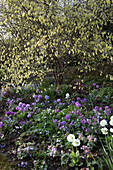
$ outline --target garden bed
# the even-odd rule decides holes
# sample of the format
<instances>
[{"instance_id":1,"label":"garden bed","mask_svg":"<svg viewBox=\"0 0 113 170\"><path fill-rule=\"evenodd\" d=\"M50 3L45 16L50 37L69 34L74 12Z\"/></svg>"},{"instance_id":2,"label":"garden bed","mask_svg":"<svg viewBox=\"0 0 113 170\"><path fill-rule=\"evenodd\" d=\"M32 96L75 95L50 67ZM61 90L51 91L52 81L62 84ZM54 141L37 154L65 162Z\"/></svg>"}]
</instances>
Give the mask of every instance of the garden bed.
<instances>
[{"instance_id":1,"label":"garden bed","mask_svg":"<svg viewBox=\"0 0 113 170\"><path fill-rule=\"evenodd\" d=\"M113 86L112 82L100 83L92 81L88 82L80 81L82 82L76 82L72 85L65 85L57 86L48 82L48 84L25 86L16 88L10 87L10 91L8 94L6 89L2 89L0 103L1 101L0 124L0 152L12 160L14 164L8 160L5 161L12 165L11 166L12 169L46 169L50 170L54 169L61 170L78 169L82 170L87 168L90 169L108 169L108 166L104 160L106 156L102 146L106 149L106 153L109 155L109 159L113 165L110 155L110 151L106 144L106 140L109 141L109 144L112 144L112 132L113 99ZM0 166L2 167L2 163Z\"/></svg>"}]
</instances>

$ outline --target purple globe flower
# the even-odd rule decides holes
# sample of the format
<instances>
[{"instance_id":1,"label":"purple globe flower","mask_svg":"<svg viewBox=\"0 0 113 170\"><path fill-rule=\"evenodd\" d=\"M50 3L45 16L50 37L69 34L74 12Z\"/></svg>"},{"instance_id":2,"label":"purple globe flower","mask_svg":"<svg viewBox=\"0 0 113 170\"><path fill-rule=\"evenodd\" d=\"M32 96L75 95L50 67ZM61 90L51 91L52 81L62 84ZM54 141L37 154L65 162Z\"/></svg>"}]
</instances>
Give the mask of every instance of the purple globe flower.
<instances>
[{"instance_id":1,"label":"purple globe flower","mask_svg":"<svg viewBox=\"0 0 113 170\"><path fill-rule=\"evenodd\" d=\"M85 102L88 100L85 98L82 100Z\"/></svg>"},{"instance_id":2,"label":"purple globe flower","mask_svg":"<svg viewBox=\"0 0 113 170\"><path fill-rule=\"evenodd\" d=\"M37 104L35 102L31 104L34 106Z\"/></svg>"},{"instance_id":3,"label":"purple globe flower","mask_svg":"<svg viewBox=\"0 0 113 170\"><path fill-rule=\"evenodd\" d=\"M66 120L68 120L72 117L70 115L66 115Z\"/></svg>"},{"instance_id":4,"label":"purple globe flower","mask_svg":"<svg viewBox=\"0 0 113 170\"><path fill-rule=\"evenodd\" d=\"M37 97L37 95L35 94L33 96L35 100Z\"/></svg>"},{"instance_id":5,"label":"purple globe flower","mask_svg":"<svg viewBox=\"0 0 113 170\"><path fill-rule=\"evenodd\" d=\"M58 122L58 127L62 125L62 122Z\"/></svg>"},{"instance_id":6,"label":"purple globe flower","mask_svg":"<svg viewBox=\"0 0 113 170\"><path fill-rule=\"evenodd\" d=\"M105 106L105 109L109 109L109 106Z\"/></svg>"},{"instance_id":7,"label":"purple globe flower","mask_svg":"<svg viewBox=\"0 0 113 170\"><path fill-rule=\"evenodd\" d=\"M69 123L69 127L73 125L73 123Z\"/></svg>"},{"instance_id":8,"label":"purple globe flower","mask_svg":"<svg viewBox=\"0 0 113 170\"><path fill-rule=\"evenodd\" d=\"M75 103L76 107L81 107L81 105L78 101L76 102Z\"/></svg>"},{"instance_id":9,"label":"purple globe flower","mask_svg":"<svg viewBox=\"0 0 113 170\"><path fill-rule=\"evenodd\" d=\"M99 85L96 85L96 88L99 88Z\"/></svg>"},{"instance_id":10,"label":"purple globe flower","mask_svg":"<svg viewBox=\"0 0 113 170\"><path fill-rule=\"evenodd\" d=\"M61 121L62 125L66 124L66 121L62 121L62 123Z\"/></svg>"},{"instance_id":11,"label":"purple globe flower","mask_svg":"<svg viewBox=\"0 0 113 170\"><path fill-rule=\"evenodd\" d=\"M96 105L94 109L96 110L94 111L99 111L99 107L97 106Z\"/></svg>"},{"instance_id":12,"label":"purple globe flower","mask_svg":"<svg viewBox=\"0 0 113 170\"><path fill-rule=\"evenodd\" d=\"M23 109L26 105L24 102L22 105Z\"/></svg>"},{"instance_id":13,"label":"purple globe flower","mask_svg":"<svg viewBox=\"0 0 113 170\"><path fill-rule=\"evenodd\" d=\"M56 123L59 121L56 119L54 119L53 122Z\"/></svg>"},{"instance_id":14,"label":"purple globe flower","mask_svg":"<svg viewBox=\"0 0 113 170\"><path fill-rule=\"evenodd\" d=\"M21 121L20 124L21 125L25 124L25 121Z\"/></svg>"},{"instance_id":15,"label":"purple globe flower","mask_svg":"<svg viewBox=\"0 0 113 170\"><path fill-rule=\"evenodd\" d=\"M55 113L58 113L59 111L59 109L55 109Z\"/></svg>"},{"instance_id":16,"label":"purple globe flower","mask_svg":"<svg viewBox=\"0 0 113 170\"><path fill-rule=\"evenodd\" d=\"M23 111L23 110L20 106L18 109L20 112Z\"/></svg>"},{"instance_id":17,"label":"purple globe flower","mask_svg":"<svg viewBox=\"0 0 113 170\"><path fill-rule=\"evenodd\" d=\"M80 97L77 97L77 101L81 100L80 99Z\"/></svg>"},{"instance_id":18,"label":"purple globe flower","mask_svg":"<svg viewBox=\"0 0 113 170\"><path fill-rule=\"evenodd\" d=\"M5 94L7 94L6 90L4 93Z\"/></svg>"},{"instance_id":19,"label":"purple globe flower","mask_svg":"<svg viewBox=\"0 0 113 170\"><path fill-rule=\"evenodd\" d=\"M61 102L61 99L57 99L57 102Z\"/></svg>"},{"instance_id":20,"label":"purple globe flower","mask_svg":"<svg viewBox=\"0 0 113 170\"><path fill-rule=\"evenodd\" d=\"M21 107L23 103L21 101L18 106Z\"/></svg>"},{"instance_id":21,"label":"purple globe flower","mask_svg":"<svg viewBox=\"0 0 113 170\"><path fill-rule=\"evenodd\" d=\"M2 122L0 122L0 127L1 129L4 125L4 123Z\"/></svg>"},{"instance_id":22,"label":"purple globe flower","mask_svg":"<svg viewBox=\"0 0 113 170\"><path fill-rule=\"evenodd\" d=\"M11 111L10 115L14 115L16 113L12 112Z\"/></svg>"},{"instance_id":23,"label":"purple globe flower","mask_svg":"<svg viewBox=\"0 0 113 170\"><path fill-rule=\"evenodd\" d=\"M12 112L8 111L6 113L7 116L11 115L11 113Z\"/></svg>"},{"instance_id":24,"label":"purple globe flower","mask_svg":"<svg viewBox=\"0 0 113 170\"><path fill-rule=\"evenodd\" d=\"M42 95L38 95L38 99L41 99L42 97Z\"/></svg>"},{"instance_id":25,"label":"purple globe flower","mask_svg":"<svg viewBox=\"0 0 113 170\"><path fill-rule=\"evenodd\" d=\"M31 116L30 112L27 116L29 119Z\"/></svg>"},{"instance_id":26,"label":"purple globe flower","mask_svg":"<svg viewBox=\"0 0 113 170\"><path fill-rule=\"evenodd\" d=\"M30 106L30 104L28 104L27 103L26 108L29 108Z\"/></svg>"},{"instance_id":27,"label":"purple globe flower","mask_svg":"<svg viewBox=\"0 0 113 170\"><path fill-rule=\"evenodd\" d=\"M101 108L100 106L99 111L102 111L102 107Z\"/></svg>"},{"instance_id":28,"label":"purple globe flower","mask_svg":"<svg viewBox=\"0 0 113 170\"><path fill-rule=\"evenodd\" d=\"M96 83L93 83L93 86L96 86Z\"/></svg>"},{"instance_id":29,"label":"purple globe flower","mask_svg":"<svg viewBox=\"0 0 113 170\"><path fill-rule=\"evenodd\" d=\"M51 96L46 95L45 98L45 100L49 100L49 97Z\"/></svg>"},{"instance_id":30,"label":"purple globe flower","mask_svg":"<svg viewBox=\"0 0 113 170\"><path fill-rule=\"evenodd\" d=\"M41 91L38 89L35 91L38 93Z\"/></svg>"},{"instance_id":31,"label":"purple globe flower","mask_svg":"<svg viewBox=\"0 0 113 170\"><path fill-rule=\"evenodd\" d=\"M87 132L91 132L91 129L90 128L86 128L85 130L86 134Z\"/></svg>"},{"instance_id":32,"label":"purple globe flower","mask_svg":"<svg viewBox=\"0 0 113 170\"><path fill-rule=\"evenodd\" d=\"M16 110L19 110L19 106L18 107L17 105Z\"/></svg>"},{"instance_id":33,"label":"purple globe flower","mask_svg":"<svg viewBox=\"0 0 113 170\"><path fill-rule=\"evenodd\" d=\"M86 124L87 122L86 118L84 118L80 120L82 124Z\"/></svg>"}]
</instances>

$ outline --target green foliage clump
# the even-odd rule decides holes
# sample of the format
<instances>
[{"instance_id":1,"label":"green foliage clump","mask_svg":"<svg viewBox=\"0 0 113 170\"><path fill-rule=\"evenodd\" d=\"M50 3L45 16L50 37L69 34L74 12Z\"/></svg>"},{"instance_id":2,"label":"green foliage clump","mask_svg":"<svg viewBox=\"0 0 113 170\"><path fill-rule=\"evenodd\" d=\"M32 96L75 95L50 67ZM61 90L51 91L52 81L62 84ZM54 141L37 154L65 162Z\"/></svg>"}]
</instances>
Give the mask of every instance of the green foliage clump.
<instances>
[{"instance_id":1,"label":"green foliage clump","mask_svg":"<svg viewBox=\"0 0 113 170\"><path fill-rule=\"evenodd\" d=\"M103 59L106 61L111 62L112 58L112 35L113 31L111 25L113 20L112 13L112 2L105 0L90 0L86 1L58 0L53 1L47 0L39 0L35 1L29 0L6 0L5 3L1 4L1 25L0 29L5 31L5 36L3 36L1 32L0 45L0 71L2 80L8 80L17 85L22 83L24 84L27 80L31 81L35 79L41 81L48 72L52 72L52 73L57 84L62 84L65 80L65 70L70 64L75 66L79 64L81 67L81 71L87 72L87 70L100 68ZM110 29L106 29L108 24ZM11 36L7 36L8 33Z\"/></svg>"}]
</instances>

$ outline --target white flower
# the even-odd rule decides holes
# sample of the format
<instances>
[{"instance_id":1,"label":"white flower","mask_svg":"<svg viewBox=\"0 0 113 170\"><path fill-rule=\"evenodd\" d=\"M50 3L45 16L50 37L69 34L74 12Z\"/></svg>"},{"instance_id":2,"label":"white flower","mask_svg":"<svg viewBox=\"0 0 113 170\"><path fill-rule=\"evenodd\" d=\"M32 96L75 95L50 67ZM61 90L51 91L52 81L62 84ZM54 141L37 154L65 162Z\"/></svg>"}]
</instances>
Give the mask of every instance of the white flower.
<instances>
[{"instance_id":1,"label":"white flower","mask_svg":"<svg viewBox=\"0 0 113 170\"><path fill-rule=\"evenodd\" d=\"M75 140L75 136L73 134L69 134L67 137L68 142L73 142Z\"/></svg>"},{"instance_id":2,"label":"white flower","mask_svg":"<svg viewBox=\"0 0 113 170\"><path fill-rule=\"evenodd\" d=\"M108 135L108 129L105 127L101 129L101 132L106 135L107 133Z\"/></svg>"},{"instance_id":3,"label":"white flower","mask_svg":"<svg viewBox=\"0 0 113 170\"><path fill-rule=\"evenodd\" d=\"M64 98L68 99L70 97L69 93L66 93L66 97Z\"/></svg>"},{"instance_id":4,"label":"white flower","mask_svg":"<svg viewBox=\"0 0 113 170\"><path fill-rule=\"evenodd\" d=\"M112 117L111 115L110 120L113 120L113 116Z\"/></svg>"},{"instance_id":5,"label":"white flower","mask_svg":"<svg viewBox=\"0 0 113 170\"><path fill-rule=\"evenodd\" d=\"M110 132L113 133L113 128L110 128Z\"/></svg>"},{"instance_id":6,"label":"white flower","mask_svg":"<svg viewBox=\"0 0 113 170\"><path fill-rule=\"evenodd\" d=\"M76 146L80 146L80 140L79 139L75 139L72 143L72 145L76 147Z\"/></svg>"},{"instance_id":7,"label":"white flower","mask_svg":"<svg viewBox=\"0 0 113 170\"><path fill-rule=\"evenodd\" d=\"M113 119L111 119L109 123L112 127L113 125Z\"/></svg>"},{"instance_id":8,"label":"white flower","mask_svg":"<svg viewBox=\"0 0 113 170\"><path fill-rule=\"evenodd\" d=\"M104 119L100 121L100 125L103 127L107 125L107 121Z\"/></svg>"}]
</instances>

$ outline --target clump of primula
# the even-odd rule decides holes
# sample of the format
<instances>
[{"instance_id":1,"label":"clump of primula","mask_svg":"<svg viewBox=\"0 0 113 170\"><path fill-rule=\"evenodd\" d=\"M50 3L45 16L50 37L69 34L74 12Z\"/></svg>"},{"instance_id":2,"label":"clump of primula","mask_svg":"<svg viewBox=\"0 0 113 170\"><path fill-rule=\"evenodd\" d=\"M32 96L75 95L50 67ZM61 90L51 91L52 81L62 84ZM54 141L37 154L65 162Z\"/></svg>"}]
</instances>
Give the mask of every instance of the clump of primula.
<instances>
[{"instance_id":1,"label":"clump of primula","mask_svg":"<svg viewBox=\"0 0 113 170\"><path fill-rule=\"evenodd\" d=\"M49 155L48 153L48 155L52 157L55 157L57 154L57 150L56 146L52 146L52 149L51 146L48 146Z\"/></svg>"}]
</instances>

